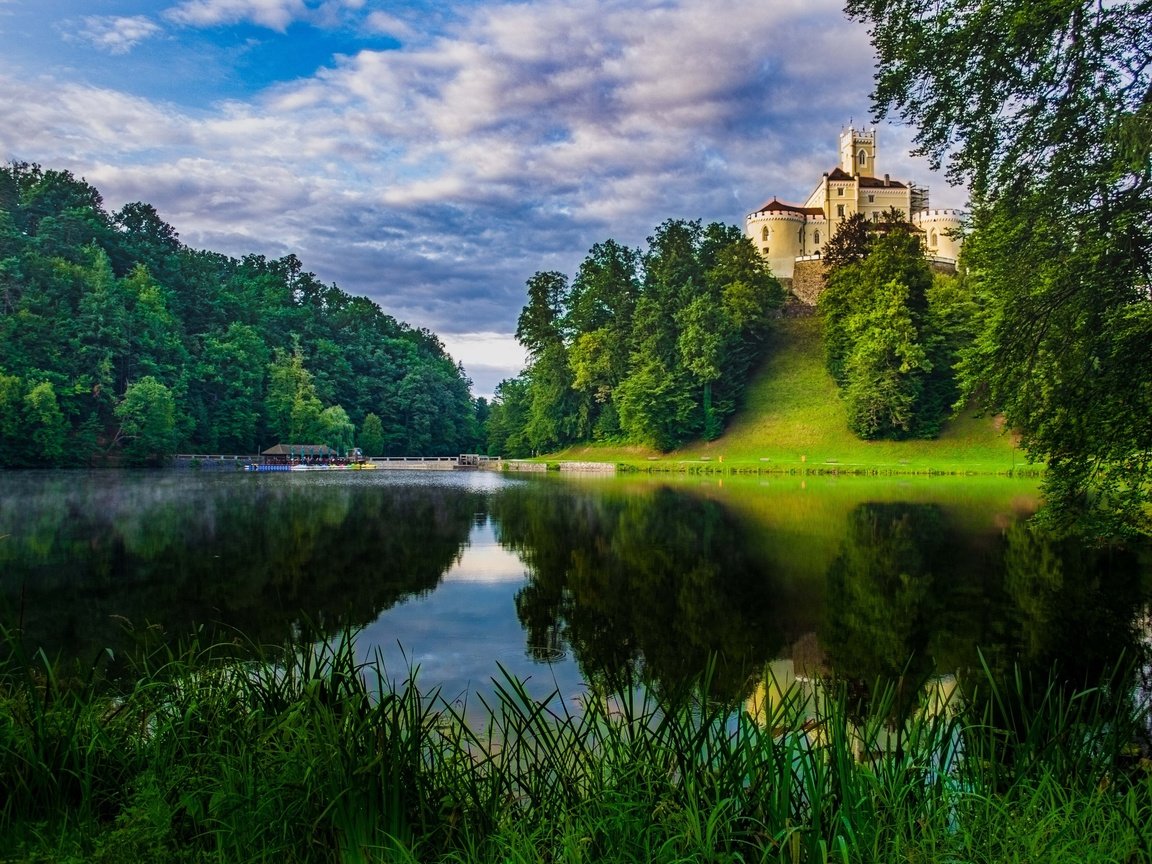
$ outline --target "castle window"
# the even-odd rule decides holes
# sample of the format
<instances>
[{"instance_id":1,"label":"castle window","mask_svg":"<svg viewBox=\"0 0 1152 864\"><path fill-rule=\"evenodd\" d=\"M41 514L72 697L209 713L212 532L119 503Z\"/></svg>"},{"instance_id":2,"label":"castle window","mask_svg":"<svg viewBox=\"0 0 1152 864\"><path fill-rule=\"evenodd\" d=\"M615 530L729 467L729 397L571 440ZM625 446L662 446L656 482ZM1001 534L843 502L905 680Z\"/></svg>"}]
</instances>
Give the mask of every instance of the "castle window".
<instances>
[{"instance_id":1,"label":"castle window","mask_svg":"<svg viewBox=\"0 0 1152 864\"><path fill-rule=\"evenodd\" d=\"M763 246L762 249L764 255L768 255L769 253L769 247L767 246Z\"/></svg>"},{"instance_id":2,"label":"castle window","mask_svg":"<svg viewBox=\"0 0 1152 864\"><path fill-rule=\"evenodd\" d=\"M858 162L860 166L864 166L866 163L866 153L863 149L859 151L858 158Z\"/></svg>"},{"instance_id":3,"label":"castle window","mask_svg":"<svg viewBox=\"0 0 1152 864\"><path fill-rule=\"evenodd\" d=\"M935 229L930 232L929 239L929 248L936 248L938 240L937 233Z\"/></svg>"},{"instance_id":4,"label":"castle window","mask_svg":"<svg viewBox=\"0 0 1152 864\"><path fill-rule=\"evenodd\" d=\"M874 203L875 198L874 194L868 194L867 199L868 203Z\"/></svg>"},{"instance_id":5,"label":"castle window","mask_svg":"<svg viewBox=\"0 0 1152 864\"><path fill-rule=\"evenodd\" d=\"M768 226L764 226L762 230L762 240L765 241L769 240L770 232Z\"/></svg>"},{"instance_id":6,"label":"castle window","mask_svg":"<svg viewBox=\"0 0 1152 864\"><path fill-rule=\"evenodd\" d=\"M821 241L821 235L819 230L816 230L814 234L814 243L818 245Z\"/></svg>"},{"instance_id":7,"label":"castle window","mask_svg":"<svg viewBox=\"0 0 1152 864\"><path fill-rule=\"evenodd\" d=\"M844 217L845 213L845 207L842 203L837 206L837 217Z\"/></svg>"},{"instance_id":8,"label":"castle window","mask_svg":"<svg viewBox=\"0 0 1152 864\"><path fill-rule=\"evenodd\" d=\"M838 187L837 191L838 195L842 197L844 194L844 188L842 187Z\"/></svg>"}]
</instances>

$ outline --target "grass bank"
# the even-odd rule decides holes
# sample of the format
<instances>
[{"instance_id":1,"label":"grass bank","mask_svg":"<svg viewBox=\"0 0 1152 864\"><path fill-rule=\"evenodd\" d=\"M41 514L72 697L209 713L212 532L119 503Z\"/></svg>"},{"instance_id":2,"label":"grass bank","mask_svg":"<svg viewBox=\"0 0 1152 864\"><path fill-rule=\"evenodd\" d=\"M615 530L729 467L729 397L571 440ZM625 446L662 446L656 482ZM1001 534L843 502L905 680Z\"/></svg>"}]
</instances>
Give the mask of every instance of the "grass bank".
<instances>
[{"instance_id":1,"label":"grass bank","mask_svg":"<svg viewBox=\"0 0 1152 864\"><path fill-rule=\"evenodd\" d=\"M848 430L846 411L836 387L823 365L819 319L812 317L780 319L765 361L748 387L746 401L719 440L691 444L665 455L640 447L615 447L607 445L576 446L549 456L548 461L611 461L647 470L877 473L882 474L944 473L949 474L1005 474L1038 473L1037 466L1029 465L1010 433L1003 431L995 419L962 412L947 422L938 439L927 441L862 441Z\"/></svg>"},{"instance_id":2,"label":"grass bank","mask_svg":"<svg viewBox=\"0 0 1152 864\"><path fill-rule=\"evenodd\" d=\"M1120 680L1072 693L1023 681L972 681L967 702L948 696L948 688L901 681L862 703L835 686L816 694L761 681L743 705L720 705L700 698L707 681L678 693L642 696L630 685L591 688L577 709L561 698L535 702L514 679L497 680L482 727L468 726L461 710L410 684L391 690L377 664L359 665L346 641L329 650L291 649L240 660L194 649L143 669L134 684L114 691L93 668L64 674L40 657L25 658L10 638L0 659L0 837L0 860L42 862L506 862L1152 861L1152 778L1129 744L1137 718Z\"/></svg>"}]
</instances>

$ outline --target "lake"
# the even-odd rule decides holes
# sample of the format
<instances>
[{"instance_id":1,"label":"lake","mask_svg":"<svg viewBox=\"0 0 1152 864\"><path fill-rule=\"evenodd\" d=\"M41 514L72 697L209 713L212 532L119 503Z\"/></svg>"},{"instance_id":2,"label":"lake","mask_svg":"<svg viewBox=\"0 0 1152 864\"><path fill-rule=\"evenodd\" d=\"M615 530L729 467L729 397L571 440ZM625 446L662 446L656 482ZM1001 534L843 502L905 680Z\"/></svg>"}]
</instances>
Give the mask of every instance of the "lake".
<instances>
[{"instance_id":1,"label":"lake","mask_svg":"<svg viewBox=\"0 0 1152 864\"><path fill-rule=\"evenodd\" d=\"M769 664L800 676L830 675L863 684L894 675L963 672L984 662L1001 671L1018 664L1088 681L1121 655L1148 650L1152 556L1146 548L1097 547L1049 538L1027 523L1038 501L1035 482L997 478L866 478L792 475L724 478L634 475L574 479L475 472L350 472L279 474L181 471L149 472L0 472L0 623L21 629L27 644L55 656L93 658L108 648L117 658L148 645L171 644L198 628L203 641L243 639L271 645L356 627L361 657L381 656L396 679L418 667L420 683L455 701L484 690L501 665L540 694L553 688L576 697L584 682L632 673L652 687L674 687L716 658L713 687L726 698L744 698Z\"/></svg>"}]
</instances>

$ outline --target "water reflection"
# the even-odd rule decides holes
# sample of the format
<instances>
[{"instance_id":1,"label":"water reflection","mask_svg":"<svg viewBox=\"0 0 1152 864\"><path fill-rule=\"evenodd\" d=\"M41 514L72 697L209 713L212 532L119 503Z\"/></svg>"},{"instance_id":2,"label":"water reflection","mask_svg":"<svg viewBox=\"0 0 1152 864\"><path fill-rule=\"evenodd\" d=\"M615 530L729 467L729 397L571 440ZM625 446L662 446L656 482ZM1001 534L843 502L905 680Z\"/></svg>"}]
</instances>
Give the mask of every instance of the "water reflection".
<instances>
[{"instance_id":1,"label":"water reflection","mask_svg":"<svg viewBox=\"0 0 1152 864\"><path fill-rule=\"evenodd\" d=\"M324 475L286 476L197 475L193 473L131 474L77 472L65 474L4 474L0 485L0 564L0 611L6 624L19 622L30 645L56 653L83 655L103 647L125 648L133 641L125 630L156 627L173 639L188 634L195 625L221 624L258 643L284 642L303 617L328 630L366 624L401 597L432 590L459 555L486 500L482 489L406 483L383 487L377 482L327 479Z\"/></svg>"},{"instance_id":2,"label":"water reflection","mask_svg":"<svg viewBox=\"0 0 1152 864\"><path fill-rule=\"evenodd\" d=\"M738 700L763 683L762 670L773 660L783 660L812 678L839 679L864 701L876 683L900 680L908 701L939 673L965 673L986 664L1000 676L1019 666L1040 671L1037 687L1053 667L1072 682L1095 682L1116 659L1145 652L1139 622L1147 600L1149 560L1145 549L1088 546L1069 540L1056 540L998 510L974 528L970 502L959 508L945 503L867 502L844 508L837 536L828 537L826 523L781 523L776 512L768 519L747 518L753 508L730 508L718 489L583 487L535 485L502 494L491 505L501 541L526 563L530 580L515 596L529 651L572 652L586 677L612 679L627 671L656 687L674 686L716 657L715 695ZM821 591L796 585L780 568L780 547L803 551L807 559L822 541L828 547Z\"/></svg>"},{"instance_id":3,"label":"water reflection","mask_svg":"<svg viewBox=\"0 0 1152 864\"><path fill-rule=\"evenodd\" d=\"M1074 541L1053 539L1026 522L1016 522L988 537L957 529L941 505L864 504L852 510L841 549L827 575L827 602L819 635L827 669L862 686L903 675L919 680L937 670L979 669L981 658L998 674L1007 674L1015 665L1042 670L1059 668L1061 675L1080 682L1095 681L1121 656L1133 657L1141 649L1138 614L1145 601L1143 580L1148 570L1146 556L1137 549L1117 547L1091 547Z\"/></svg>"},{"instance_id":4,"label":"water reflection","mask_svg":"<svg viewBox=\"0 0 1152 864\"><path fill-rule=\"evenodd\" d=\"M89 657L104 646L130 647L121 624L156 625L172 640L199 624L238 629L254 642L283 643L305 618L332 632L345 624L360 627L363 655L379 650L397 665L419 664L425 683L463 694L497 673L496 664L563 690L633 675L655 688L673 688L715 659L715 695L738 701L749 697L772 661L786 661L806 677L836 677L866 698L874 681L901 675L917 685L936 672L962 673L985 660L998 672L1020 662L1045 670L1057 662L1073 677L1090 681L1121 653L1136 654L1148 639L1137 627L1148 599L1149 554L1134 548L1094 548L1046 537L1025 524L1027 492L1005 482L808 482L774 479L713 483L612 479L587 484L485 475L397 476L387 472L339 475L265 475L0 473L0 564L0 624L20 623L32 646Z\"/></svg>"},{"instance_id":5,"label":"water reflection","mask_svg":"<svg viewBox=\"0 0 1152 864\"><path fill-rule=\"evenodd\" d=\"M529 582L516 594L516 608L532 651L549 653L571 649L585 676L612 679L635 673L652 686L673 686L703 669L710 657L716 657L715 686L724 693L741 692L752 670L782 646L771 573L749 553L746 538L737 520L717 502L661 487L641 493L536 485L505 492L491 504L501 542L521 556L529 568Z\"/></svg>"}]
</instances>

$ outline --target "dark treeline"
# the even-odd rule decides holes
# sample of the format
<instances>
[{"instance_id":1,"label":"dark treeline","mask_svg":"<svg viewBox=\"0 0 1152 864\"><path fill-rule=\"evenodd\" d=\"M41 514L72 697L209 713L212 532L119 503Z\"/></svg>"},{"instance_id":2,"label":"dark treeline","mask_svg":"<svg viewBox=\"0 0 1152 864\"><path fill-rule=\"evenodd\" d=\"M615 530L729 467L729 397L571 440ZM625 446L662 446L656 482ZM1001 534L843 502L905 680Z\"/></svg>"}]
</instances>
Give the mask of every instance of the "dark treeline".
<instances>
[{"instance_id":1,"label":"dark treeline","mask_svg":"<svg viewBox=\"0 0 1152 864\"><path fill-rule=\"evenodd\" d=\"M529 353L529 365L520 376L499 384L488 425L489 451L515 457L554 450L574 442L596 440L639 443L667 450L694 438L716 439L741 399L752 365L759 358L771 311L782 302L783 292L760 255L737 227L671 219L658 226L644 250L633 250L610 240L593 246L572 282L558 272L538 272L528 282L528 302L520 316L516 336Z\"/></svg>"},{"instance_id":2,"label":"dark treeline","mask_svg":"<svg viewBox=\"0 0 1152 864\"><path fill-rule=\"evenodd\" d=\"M283 644L304 620L323 632L366 625L401 599L433 590L466 545L476 517L486 511L486 499L478 493L419 485L393 485L383 494L379 485L359 483L330 484L313 475L288 485L254 479L239 497L229 477L213 472L174 472L143 478L118 472L69 473L56 476L17 474L6 479L0 513L0 625L19 628L25 644L54 656L91 657L107 648L118 654L173 643L198 630L206 641L230 640L238 633L258 644Z\"/></svg>"},{"instance_id":3,"label":"dark treeline","mask_svg":"<svg viewBox=\"0 0 1152 864\"><path fill-rule=\"evenodd\" d=\"M342 451L358 445L369 455L457 453L475 448L478 432L470 383L433 333L398 322L369 300L320 283L293 254L274 261L255 254L239 259L186 247L150 204L134 203L108 214L97 189L68 173L17 162L0 169L0 466L76 464L103 460L145 462L181 449L248 454L276 442L325 443Z\"/></svg>"}]
</instances>

